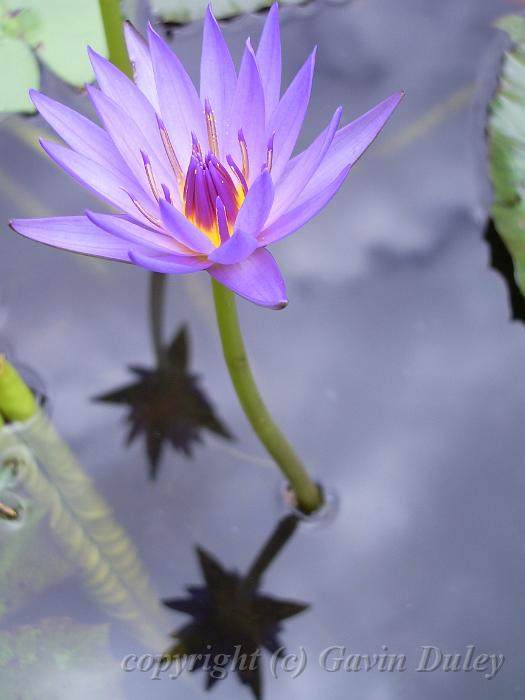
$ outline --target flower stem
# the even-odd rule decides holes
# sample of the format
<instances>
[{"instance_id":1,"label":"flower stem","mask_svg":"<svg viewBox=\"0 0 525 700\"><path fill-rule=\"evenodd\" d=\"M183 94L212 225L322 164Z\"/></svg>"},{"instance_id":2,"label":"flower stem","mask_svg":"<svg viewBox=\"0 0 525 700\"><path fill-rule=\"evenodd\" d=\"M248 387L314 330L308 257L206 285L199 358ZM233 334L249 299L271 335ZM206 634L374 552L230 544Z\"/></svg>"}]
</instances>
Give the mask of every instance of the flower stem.
<instances>
[{"instance_id":1,"label":"flower stem","mask_svg":"<svg viewBox=\"0 0 525 700\"><path fill-rule=\"evenodd\" d=\"M165 301L166 277L163 273L152 272L150 275L150 316L152 341L154 350L158 365L162 365L165 360L165 349L163 339L163 321Z\"/></svg>"},{"instance_id":2,"label":"flower stem","mask_svg":"<svg viewBox=\"0 0 525 700\"><path fill-rule=\"evenodd\" d=\"M123 30L123 19L120 4L120 0L99 0L99 4L106 38L110 61L130 78L132 75L132 67L129 60Z\"/></svg>"},{"instance_id":3,"label":"flower stem","mask_svg":"<svg viewBox=\"0 0 525 700\"><path fill-rule=\"evenodd\" d=\"M272 418L262 399L254 380L247 356L239 324L234 293L212 279L216 313L225 361L234 387L242 407L255 432L269 453L274 459L293 489L300 509L306 513L314 512L323 504L320 490L307 473L302 463Z\"/></svg>"}]
</instances>

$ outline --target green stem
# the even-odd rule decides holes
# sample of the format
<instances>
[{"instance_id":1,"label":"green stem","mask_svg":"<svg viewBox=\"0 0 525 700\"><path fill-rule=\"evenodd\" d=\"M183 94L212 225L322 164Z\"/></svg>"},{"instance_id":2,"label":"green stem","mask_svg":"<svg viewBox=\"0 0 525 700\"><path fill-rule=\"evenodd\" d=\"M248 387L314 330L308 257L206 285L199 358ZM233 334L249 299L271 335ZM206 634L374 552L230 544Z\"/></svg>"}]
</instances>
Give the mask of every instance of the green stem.
<instances>
[{"instance_id":1,"label":"green stem","mask_svg":"<svg viewBox=\"0 0 525 700\"><path fill-rule=\"evenodd\" d=\"M322 497L319 489L311 479L300 460L272 418L261 397L251 371L239 324L234 293L212 279L213 291L218 324L225 360L236 392L243 409L254 430L287 479L294 491L300 509L308 514L316 510L322 505Z\"/></svg>"},{"instance_id":2,"label":"green stem","mask_svg":"<svg viewBox=\"0 0 525 700\"><path fill-rule=\"evenodd\" d=\"M132 67L130 63L127 51L123 29L123 17L121 11L119 0L99 0L99 4L106 38L110 61L129 77L132 77Z\"/></svg>"},{"instance_id":3,"label":"green stem","mask_svg":"<svg viewBox=\"0 0 525 700\"><path fill-rule=\"evenodd\" d=\"M151 333L153 346L158 365L164 364L166 354L163 339L163 321L165 301L166 276L162 273L152 272L150 276L150 311Z\"/></svg>"}]
</instances>

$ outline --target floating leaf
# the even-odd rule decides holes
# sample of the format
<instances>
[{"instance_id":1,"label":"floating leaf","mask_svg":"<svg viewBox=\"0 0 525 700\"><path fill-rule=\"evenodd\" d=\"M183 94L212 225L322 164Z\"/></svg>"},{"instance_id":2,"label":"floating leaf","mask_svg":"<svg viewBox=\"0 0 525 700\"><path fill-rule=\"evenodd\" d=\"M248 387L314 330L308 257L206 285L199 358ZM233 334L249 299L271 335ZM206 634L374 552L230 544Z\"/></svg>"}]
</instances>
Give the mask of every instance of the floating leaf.
<instances>
[{"instance_id":1,"label":"floating leaf","mask_svg":"<svg viewBox=\"0 0 525 700\"><path fill-rule=\"evenodd\" d=\"M169 23L184 24L203 17L210 0L152 0L151 5L153 13L162 21ZM275 0L213 0L212 6L216 17L222 19L256 11L270 7ZM304 3L308 0L285 0L281 5L295 5Z\"/></svg>"},{"instance_id":2,"label":"floating leaf","mask_svg":"<svg viewBox=\"0 0 525 700\"><path fill-rule=\"evenodd\" d=\"M30 47L21 40L7 36L0 36L0 65L4 67L0 73L0 112L34 112L34 107L28 95L29 89L39 84L39 71L37 61ZM9 70L4 69L8 66Z\"/></svg>"},{"instance_id":3,"label":"floating leaf","mask_svg":"<svg viewBox=\"0 0 525 700\"><path fill-rule=\"evenodd\" d=\"M488 123L491 175L494 192L494 198L491 214L494 225L512 256L514 268L514 277L521 292L525 297L525 16L511 15L501 19L496 26L508 33L512 41L512 45L504 54L498 88L491 102Z\"/></svg>"},{"instance_id":4,"label":"floating leaf","mask_svg":"<svg viewBox=\"0 0 525 700\"><path fill-rule=\"evenodd\" d=\"M34 108L27 94L30 87L39 88L39 72L35 55L63 80L78 87L94 79L86 52L86 46L90 45L98 52L108 54L98 0L83 0L79 3L68 0L0 0L0 65L10 67L0 72L0 112L33 112Z\"/></svg>"}]
</instances>

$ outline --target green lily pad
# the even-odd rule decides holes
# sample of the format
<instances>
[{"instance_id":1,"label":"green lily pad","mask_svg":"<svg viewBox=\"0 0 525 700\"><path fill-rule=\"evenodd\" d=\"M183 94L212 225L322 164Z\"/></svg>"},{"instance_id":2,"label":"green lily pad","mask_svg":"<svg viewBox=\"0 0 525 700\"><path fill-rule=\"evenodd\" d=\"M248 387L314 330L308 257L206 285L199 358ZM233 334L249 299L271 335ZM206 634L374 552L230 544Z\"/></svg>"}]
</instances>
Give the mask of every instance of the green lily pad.
<instances>
[{"instance_id":1,"label":"green lily pad","mask_svg":"<svg viewBox=\"0 0 525 700\"><path fill-rule=\"evenodd\" d=\"M29 89L39 85L39 70L36 58L28 45L21 40L7 36L0 36L0 66L9 66L9 70L3 70L0 74L0 112L34 112L34 107L28 95Z\"/></svg>"},{"instance_id":2,"label":"green lily pad","mask_svg":"<svg viewBox=\"0 0 525 700\"><path fill-rule=\"evenodd\" d=\"M83 0L79 3L68 0L0 0L0 65L10 67L0 73L0 112L33 112L34 108L27 95L29 87L38 88L40 82L36 56L51 70L67 83L77 87L93 80L93 75L85 47L90 44L97 52L107 55L105 36L98 0Z\"/></svg>"},{"instance_id":3,"label":"green lily pad","mask_svg":"<svg viewBox=\"0 0 525 700\"><path fill-rule=\"evenodd\" d=\"M179 24L185 24L203 17L209 0L151 0L151 7L154 15L164 22L171 22ZM275 0L214 0L212 4L214 12L217 18L222 19L256 11L270 7ZM285 0L279 4L286 5L295 5L304 3L308 0Z\"/></svg>"},{"instance_id":4,"label":"green lily pad","mask_svg":"<svg viewBox=\"0 0 525 700\"><path fill-rule=\"evenodd\" d=\"M490 104L487 129L489 141L491 177L494 193L491 215L496 229L503 240L513 259L515 280L521 292L525 297L525 16L517 15L510 15L499 21L497 26L507 32L512 42L511 47L505 51L497 90Z\"/></svg>"}]
</instances>

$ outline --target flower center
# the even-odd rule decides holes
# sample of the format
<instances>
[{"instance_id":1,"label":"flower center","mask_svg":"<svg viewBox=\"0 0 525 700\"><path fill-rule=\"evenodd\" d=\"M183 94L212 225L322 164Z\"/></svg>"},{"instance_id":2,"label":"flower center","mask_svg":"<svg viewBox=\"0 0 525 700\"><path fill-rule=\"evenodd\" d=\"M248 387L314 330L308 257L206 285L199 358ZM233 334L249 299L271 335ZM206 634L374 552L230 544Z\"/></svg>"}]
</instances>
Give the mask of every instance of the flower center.
<instances>
[{"instance_id":1,"label":"flower center","mask_svg":"<svg viewBox=\"0 0 525 700\"><path fill-rule=\"evenodd\" d=\"M229 153L226 158L231 174L221 161L215 118L210 102L205 99L205 115L209 150L205 156L196 135L192 132L192 152L186 175L185 176L163 121L157 117L160 135L167 157L175 176L185 217L209 237L213 244L217 247L231 236L237 215L248 191L248 184L250 173L250 163L247 145L242 128L238 133L241 162L240 167ZM170 189L163 183L159 189L150 160L146 153L141 152L146 174L150 188L157 202L162 198L172 204ZM132 194L127 192L137 209L153 224L162 228L162 222L145 209ZM262 168L271 171L273 159L273 135L267 147L267 159Z\"/></svg>"}]
</instances>

